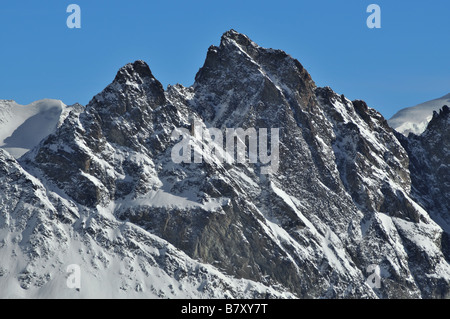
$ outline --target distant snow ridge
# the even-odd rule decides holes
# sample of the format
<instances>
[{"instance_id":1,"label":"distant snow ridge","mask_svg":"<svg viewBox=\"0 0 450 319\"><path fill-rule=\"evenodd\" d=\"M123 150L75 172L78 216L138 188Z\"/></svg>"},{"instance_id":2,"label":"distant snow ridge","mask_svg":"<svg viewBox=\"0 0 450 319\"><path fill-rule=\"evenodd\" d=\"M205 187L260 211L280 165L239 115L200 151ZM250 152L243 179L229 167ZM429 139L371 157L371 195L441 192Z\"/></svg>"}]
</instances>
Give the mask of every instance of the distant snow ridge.
<instances>
[{"instance_id":1,"label":"distant snow ridge","mask_svg":"<svg viewBox=\"0 0 450 319\"><path fill-rule=\"evenodd\" d=\"M434 111L438 111L445 105L450 106L450 93L440 98L426 102L420 104L415 106L406 108L399 111L388 121L389 125L400 133L406 136L410 133L418 135L422 134L425 130L428 124L432 118Z\"/></svg>"},{"instance_id":2,"label":"distant snow ridge","mask_svg":"<svg viewBox=\"0 0 450 319\"><path fill-rule=\"evenodd\" d=\"M61 100L43 99L24 106L10 100L0 100L0 148L3 148L15 157L18 158L37 145L43 139L53 132L56 128L60 126L71 110L81 111L81 106L77 104L70 106L66 106Z\"/></svg>"},{"instance_id":3,"label":"distant snow ridge","mask_svg":"<svg viewBox=\"0 0 450 319\"><path fill-rule=\"evenodd\" d=\"M418 137L407 138L392 129L382 115L360 100L351 101L327 87L318 88L301 63L282 51L262 48L241 33L231 30L223 34L219 46L211 46L192 86L174 85L165 90L144 61L136 61L121 68L112 82L80 112L71 112L60 126L18 160L0 149L0 297L45 297L272 298L450 298L450 240L449 109L445 108L435 114L425 133ZM218 160L218 154L209 151L202 136L192 134L192 145L211 160L200 163L174 163L171 157L172 149L179 141L171 136L175 129L191 127L193 122L206 128L280 128L280 161L277 173L261 174L261 163L243 163L232 165ZM81 272L81 287L78 291L68 284L67 266L78 265ZM375 264L380 285L367 284Z\"/></svg>"}]
</instances>

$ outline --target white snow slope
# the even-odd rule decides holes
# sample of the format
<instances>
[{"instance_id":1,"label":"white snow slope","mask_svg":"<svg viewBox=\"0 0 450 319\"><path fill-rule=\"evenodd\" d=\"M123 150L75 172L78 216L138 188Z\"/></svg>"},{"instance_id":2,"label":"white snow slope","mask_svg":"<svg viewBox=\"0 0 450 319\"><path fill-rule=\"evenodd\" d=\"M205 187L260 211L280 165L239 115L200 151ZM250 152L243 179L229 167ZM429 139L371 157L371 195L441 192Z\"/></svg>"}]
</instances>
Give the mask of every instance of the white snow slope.
<instances>
[{"instance_id":1,"label":"white snow slope","mask_svg":"<svg viewBox=\"0 0 450 319\"><path fill-rule=\"evenodd\" d=\"M390 126L407 137L409 133L413 133L419 136L426 128L433 115L433 111L437 111L445 105L450 105L450 93L440 98L426 102L420 104L412 107L405 108L396 113L388 122Z\"/></svg>"},{"instance_id":2,"label":"white snow slope","mask_svg":"<svg viewBox=\"0 0 450 319\"><path fill-rule=\"evenodd\" d=\"M55 130L63 121L74 106L66 106L61 100L43 99L32 103L28 105L21 105L11 100L0 100L0 148L3 148L16 158L18 158L34 147L43 139Z\"/></svg>"}]
</instances>

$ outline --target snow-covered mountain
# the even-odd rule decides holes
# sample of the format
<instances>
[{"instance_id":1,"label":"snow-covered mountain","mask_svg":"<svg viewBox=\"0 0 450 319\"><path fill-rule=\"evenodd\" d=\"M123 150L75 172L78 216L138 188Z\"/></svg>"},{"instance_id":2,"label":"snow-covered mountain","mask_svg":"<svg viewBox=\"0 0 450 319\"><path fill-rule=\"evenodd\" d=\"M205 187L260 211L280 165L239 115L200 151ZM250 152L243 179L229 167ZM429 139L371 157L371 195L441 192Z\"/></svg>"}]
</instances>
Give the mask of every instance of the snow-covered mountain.
<instances>
[{"instance_id":1,"label":"snow-covered mountain","mask_svg":"<svg viewBox=\"0 0 450 319\"><path fill-rule=\"evenodd\" d=\"M280 50L262 48L242 34L231 29L223 35L219 46L210 46L204 63L191 87L170 86L165 91L143 60L128 64L119 70L113 82L91 100L82 112L70 112L60 127L17 161L0 149L0 297L172 297L330 298L450 298L450 252L448 186L448 111L443 109L419 140L410 140L392 130L383 116L360 100L351 101L327 87L318 88L300 62ZM232 164L219 160L220 152L208 152L210 145L192 127L192 122L203 128L279 128L279 166L276 172L262 173L263 163ZM179 141L171 133L183 128L191 129L190 142L198 153L209 159L200 163L176 163L172 158L172 150ZM66 285L67 266L74 264L81 268L81 289L76 290ZM379 285L370 284L373 266L379 270ZM421 167L426 167L426 178L433 183L431 188L424 187ZM441 143L427 143L428 139Z\"/></svg>"},{"instance_id":2,"label":"snow-covered mountain","mask_svg":"<svg viewBox=\"0 0 450 319\"><path fill-rule=\"evenodd\" d=\"M74 110L81 111L81 106L77 104L70 106L66 106L62 101L50 99L43 99L24 106L17 103L11 100L0 100L0 147L6 150L15 157L18 158L38 144L43 139L55 130L63 121L70 111Z\"/></svg>"},{"instance_id":3,"label":"snow-covered mountain","mask_svg":"<svg viewBox=\"0 0 450 319\"><path fill-rule=\"evenodd\" d=\"M389 125L396 130L406 136L410 133L418 135L422 134L425 130L432 117L434 111L438 111L445 105L450 106L450 94L443 96L443 97L426 102L420 104L412 107L405 108L397 112L392 118L388 120Z\"/></svg>"}]
</instances>

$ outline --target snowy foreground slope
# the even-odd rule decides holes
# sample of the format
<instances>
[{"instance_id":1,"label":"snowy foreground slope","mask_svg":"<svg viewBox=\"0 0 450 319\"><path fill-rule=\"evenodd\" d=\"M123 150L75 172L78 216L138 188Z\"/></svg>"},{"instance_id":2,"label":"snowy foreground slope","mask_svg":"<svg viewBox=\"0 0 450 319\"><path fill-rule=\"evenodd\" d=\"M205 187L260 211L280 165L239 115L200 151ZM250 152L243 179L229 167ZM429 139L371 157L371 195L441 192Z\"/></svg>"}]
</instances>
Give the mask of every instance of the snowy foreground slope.
<instances>
[{"instance_id":1,"label":"snowy foreground slope","mask_svg":"<svg viewBox=\"0 0 450 319\"><path fill-rule=\"evenodd\" d=\"M91 100L82 112L71 112L56 130L18 160L0 149L0 297L120 297L304 298L450 298L449 158L448 109L437 112L423 136L409 139L393 131L381 115L361 101L351 101L327 88L318 88L299 62L282 51L262 48L243 35L231 30L223 34L220 45L211 47L192 87L176 85L164 90L143 60L128 64L119 70L113 82ZM192 123L205 128L280 128L280 160L277 172L262 175L262 163L227 164L219 161L219 153L210 153L200 133L192 132ZM191 129L191 144L207 159L201 163L175 163L170 155L177 140L171 133L181 128ZM78 265L81 271L81 290L67 287L69 265ZM367 282L374 264L380 271L379 286ZM431 186L422 185L425 177Z\"/></svg>"},{"instance_id":2,"label":"snowy foreground slope","mask_svg":"<svg viewBox=\"0 0 450 319\"><path fill-rule=\"evenodd\" d=\"M61 125L66 116L73 110L81 111L82 107L79 105L67 106L59 100L46 99L37 101L25 106L10 100L0 100L0 147L6 150L15 157L18 158L34 147L44 138L56 130L57 127Z\"/></svg>"},{"instance_id":3,"label":"snowy foreground slope","mask_svg":"<svg viewBox=\"0 0 450 319\"><path fill-rule=\"evenodd\" d=\"M422 103L416 106L406 108L401 110L395 114L392 118L388 120L389 125L396 130L406 136L410 133L415 133L413 134L419 135L424 132L428 124L432 118L433 112L438 111L445 105L450 105L450 94L449 94L437 99Z\"/></svg>"}]
</instances>

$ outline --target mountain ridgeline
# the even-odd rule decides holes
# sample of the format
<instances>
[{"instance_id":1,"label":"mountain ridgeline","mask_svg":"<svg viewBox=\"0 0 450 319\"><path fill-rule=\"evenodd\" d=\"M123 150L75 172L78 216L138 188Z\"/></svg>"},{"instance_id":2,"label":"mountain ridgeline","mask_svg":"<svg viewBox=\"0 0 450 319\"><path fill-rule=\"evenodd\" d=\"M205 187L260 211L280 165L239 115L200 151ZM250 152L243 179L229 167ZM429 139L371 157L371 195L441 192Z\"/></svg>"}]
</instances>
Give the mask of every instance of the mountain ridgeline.
<instances>
[{"instance_id":1,"label":"mountain ridgeline","mask_svg":"<svg viewBox=\"0 0 450 319\"><path fill-rule=\"evenodd\" d=\"M143 60L128 64L119 70L115 79L80 112L71 112L56 130L18 160L0 149L0 286L0 297L90 297L333 298L450 298L450 145L448 107L436 113L423 134L407 138L391 129L383 116L360 100L351 101L327 87L318 87L300 62L280 50L262 48L242 34L231 29L223 35L219 46L211 46L192 86L173 85L165 90ZM227 163L215 159L196 163L175 163L171 157L172 148L179 141L171 136L174 130L191 127L193 121L205 128L279 128L279 168L271 174L261 174L262 163ZM81 271L81 289L71 289L66 283L67 265L78 264ZM194 148L205 150L203 138L194 134L191 138Z\"/></svg>"}]
</instances>

